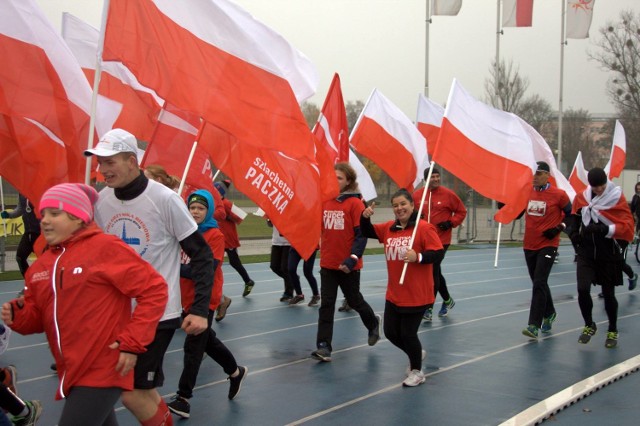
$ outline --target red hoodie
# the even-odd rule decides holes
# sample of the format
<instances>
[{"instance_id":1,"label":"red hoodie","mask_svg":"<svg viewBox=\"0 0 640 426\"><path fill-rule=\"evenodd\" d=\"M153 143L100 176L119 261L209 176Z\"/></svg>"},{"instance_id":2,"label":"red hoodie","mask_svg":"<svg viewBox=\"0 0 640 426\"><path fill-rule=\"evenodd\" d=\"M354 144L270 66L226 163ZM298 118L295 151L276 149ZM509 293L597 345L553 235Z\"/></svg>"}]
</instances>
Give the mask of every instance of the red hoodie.
<instances>
[{"instance_id":1,"label":"red hoodie","mask_svg":"<svg viewBox=\"0 0 640 426\"><path fill-rule=\"evenodd\" d=\"M93 222L61 244L50 248L31 265L25 278L24 306L20 308L15 300L11 301L14 317L11 328L21 334L45 333L57 366L60 382L55 399L65 398L73 386L100 387L119 387L125 390L133 390L133 370L123 377L115 369L120 352L145 353L145 347L153 340L158 322L162 316L168 299L166 283L160 274L119 238L102 232ZM121 344L118 351L107 347L116 340ZM131 299L136 299L137 305L133 311Z\"/></svg>"}]
</instances>

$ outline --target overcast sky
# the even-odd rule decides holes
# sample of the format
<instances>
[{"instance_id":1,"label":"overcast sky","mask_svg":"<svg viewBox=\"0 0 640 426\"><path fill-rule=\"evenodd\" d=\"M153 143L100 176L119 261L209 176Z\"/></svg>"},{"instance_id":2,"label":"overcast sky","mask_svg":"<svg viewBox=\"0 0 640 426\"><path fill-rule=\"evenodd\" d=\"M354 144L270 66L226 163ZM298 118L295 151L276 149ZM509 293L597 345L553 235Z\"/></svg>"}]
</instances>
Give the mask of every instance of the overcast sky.
<instances>
[{"instance_id":1,"label":"overcast sky","mask_svg":"<svg viewBox=\"0 0 640 426\"><path fill-rule=\"evenodd\" d=\"M317 67L320 79L316 95L309 100L321 107L334 72L340 73L345 101L366 100L373 88L377 88L414 120L418 94L424 92L425 76L425 34L426 0L235 0L258 19L275 29L312 60ZM477 98L484 99L484 83L496 54L496 24L497 0L464 0L458 17L434 16L429 33L429 98L444 105L454 77ZM535 0L532 28L505 28L500 40L500 58L514 61L520 68L520 74L531 81L527 95L538 94L550 102L554 109L558 108L560 76L560 56L561 0ZM637 15L640 11L640 0L596 0L589 40L569 40L565 48L564 92L564 110L584 108L593 114L615 112L606 96L605 86L610 73L601 70L595 62L588 59L587 51L597 51L593 41L599 37L598 30L608 22L617 20L621 10L633 10ZM36 0L58 29L62 12L67 11L99 28L103 4L102 0Z\"/></svg>"}]
</instances>

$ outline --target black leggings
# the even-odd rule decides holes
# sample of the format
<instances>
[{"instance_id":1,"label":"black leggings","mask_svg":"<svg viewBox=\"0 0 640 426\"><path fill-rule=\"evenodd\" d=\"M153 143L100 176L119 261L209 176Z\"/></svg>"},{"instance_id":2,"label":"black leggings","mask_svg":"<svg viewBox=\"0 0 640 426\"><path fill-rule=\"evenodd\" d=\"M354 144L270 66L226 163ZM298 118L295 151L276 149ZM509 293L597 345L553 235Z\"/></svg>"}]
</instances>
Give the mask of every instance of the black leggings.
<instances>
[{"instance_id":1,"label":"black leggings","mask_svg":"<svg viewBox=\"0 0 640 426\"><path fill-rule=\"evenodd\" d=\"M229 249L225 249L228 259L230 265L239 273L245 284L252 280L249 276L240 259L236 248L231 248Z\"/></svg>"},{"instance_id":2,"label":"black leggings","mask_svg":"<svg viewBox=\"0 0 640 426\"><path fill-rule=\"evenodd\" d=\"M79 425L88 426L117 426L118 424L114 411L114 407L121 395L122 389L117 387L103 388L77 386L72 388L68 395L59 421L57 426L75 426Z\"/></svg>"},{"instance_id":3,"label":"black leggings","mask_svg":"<svg viewBox=\"0 0 640 426\"><path fill-rule=\"evenodd\" d=\"M34 250L34 243L41 233L29 232L25 232L21 238L16 252L16 261L18 265L20 271L23 277L24 277L29 266L28 262L28 258Z\"/></svg>"},{"instance_id":4,"label":"black leggings","mask_svg":"<svg viewBox=\"0 0 640 426\"><path fill-rule=\"evenodd\" d=\"M400 308L387 300L385 304L383 327L385 335L390 342L407 354L410 362L410 366L411 370L422 370L422 346L417 334L422 318L426 306L422 306L413 308Z\"/></svg>"}]
</instances>

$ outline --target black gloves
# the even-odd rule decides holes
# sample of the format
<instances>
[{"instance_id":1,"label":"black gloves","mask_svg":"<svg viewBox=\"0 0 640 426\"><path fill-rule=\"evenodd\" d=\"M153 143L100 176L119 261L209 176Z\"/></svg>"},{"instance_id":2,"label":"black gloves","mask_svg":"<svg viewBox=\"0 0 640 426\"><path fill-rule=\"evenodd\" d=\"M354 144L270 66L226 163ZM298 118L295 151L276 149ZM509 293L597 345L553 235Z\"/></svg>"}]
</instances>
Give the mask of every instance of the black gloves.
<instances>
[{"instance_id":1,"label":"black gloves","mask_svg":"<svg viewBox=\"0 0 640 426\"><path fill-rule=\"evenodd\" d=\"M453 226L451 221L447 220L448 221L444 221L437 224L437 227L441 230L445 231L451 229L452 227Z\"/></svg>"},{"instance_id":2,"label":"black gloves","mask_svg":"<svg viewBox=\"0 0 640 426\"><path fill-rule=\"evenodd\" d=\"M351 257L350 257L346 259L341 263L344 265L351 271L353 271L354 267L356 266L357 260Z\"/></svg>"},{"instance_id":3,"label":"black gloves","mask_svg":"<svg viewBox=\"0 0 640 426\"><path fill-rule=\"evenodd\" d=\"M603 223L601 222L595 223L597 222L592 221L584 230L585 234L590 235L599 235L604 236L608 233L609 229L609 227Z\"/></svg>"},{"instance_id":4,"label":"black gloves","mask_svg":"<svg viewBox=\"0 0 640 426\"><path fill-rule=\"evenodd\" d=\"M548 230L543 231L543 235L548 239L550 240L555 238L561 231L565 229L565 227L562 223L552 228L546 229Z\"/></svg>"}]
</instances>

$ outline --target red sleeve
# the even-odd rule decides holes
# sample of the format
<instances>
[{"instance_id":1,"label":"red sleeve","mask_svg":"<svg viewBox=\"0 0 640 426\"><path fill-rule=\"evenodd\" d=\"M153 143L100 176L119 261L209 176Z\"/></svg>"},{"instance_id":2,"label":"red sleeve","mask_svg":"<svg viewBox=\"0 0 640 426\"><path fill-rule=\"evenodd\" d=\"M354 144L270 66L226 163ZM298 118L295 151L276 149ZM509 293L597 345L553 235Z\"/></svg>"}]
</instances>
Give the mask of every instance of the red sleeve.
<instances>
[{"instance_id":1,"label":"red sleeve","mask_svg":"<svg viewBox=\"0 0 640 426\"><path fill-rule=\"evenodd\" d=\"M117 339L120 343L120 350L133 353L145 353L145 347L153 340L158 323L164 312L168 299L168 287L162 276L148 263L140 258L138 254L124 244L114 244L109 247L109 256L116 267L109 270L112 284L127 296L136 300L136 306L130 321L125 329L118 335Z\"/></svg>"}]
</instances>

